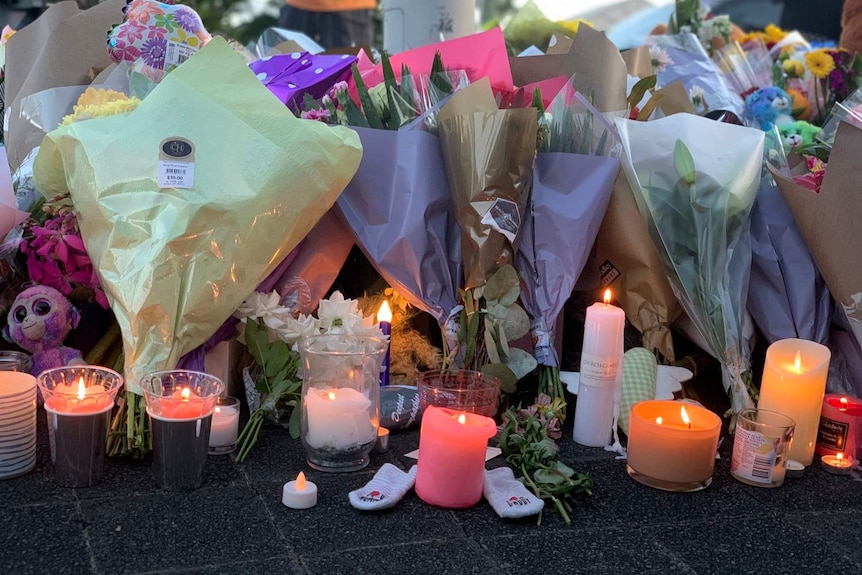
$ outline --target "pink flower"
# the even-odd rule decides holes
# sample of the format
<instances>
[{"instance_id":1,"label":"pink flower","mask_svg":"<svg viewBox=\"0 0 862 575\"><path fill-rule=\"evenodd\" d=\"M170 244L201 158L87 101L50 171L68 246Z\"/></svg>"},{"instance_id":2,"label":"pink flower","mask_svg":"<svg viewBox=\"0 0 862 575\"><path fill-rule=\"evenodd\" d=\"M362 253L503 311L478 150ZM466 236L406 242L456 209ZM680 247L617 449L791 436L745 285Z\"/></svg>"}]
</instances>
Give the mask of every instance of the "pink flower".
<instances>
[{"instance_id":1,"label":"pink flower","mask_svg":"<svg viewBox=\"0 0 862 575\"><path fill-rule=\"evenodd\" d=\"M302 111L300 117L303 119L311 120L315 120L325 122L329 121L330 117L330 112L323 108L318 109L314 109Z\"/></svg>"}]
</instances>

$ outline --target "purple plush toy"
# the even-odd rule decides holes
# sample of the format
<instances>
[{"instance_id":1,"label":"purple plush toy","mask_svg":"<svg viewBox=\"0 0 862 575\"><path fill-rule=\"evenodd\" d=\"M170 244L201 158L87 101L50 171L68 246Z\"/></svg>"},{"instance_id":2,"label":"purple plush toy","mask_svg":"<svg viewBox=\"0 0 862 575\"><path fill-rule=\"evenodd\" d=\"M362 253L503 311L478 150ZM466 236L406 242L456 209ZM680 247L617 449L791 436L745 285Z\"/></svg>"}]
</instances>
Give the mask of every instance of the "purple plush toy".
<instances>
[{"instance_id":1,"label":"purple plush toy","mask_svg":"<svg viewBox=\"0 0 862 575\"><path fill-rule=\"evenodd\" d=\"M4 338L15 343L33 354L33 365L32 374L37 376L44 370L67 365L84 365L82 355L78 350L61 345L70 331L79 324L80 317L79 313L64 295L54 288L39 285L28 288L18 295L11 306L3 333Z\"/></svg>"}]
</instances>

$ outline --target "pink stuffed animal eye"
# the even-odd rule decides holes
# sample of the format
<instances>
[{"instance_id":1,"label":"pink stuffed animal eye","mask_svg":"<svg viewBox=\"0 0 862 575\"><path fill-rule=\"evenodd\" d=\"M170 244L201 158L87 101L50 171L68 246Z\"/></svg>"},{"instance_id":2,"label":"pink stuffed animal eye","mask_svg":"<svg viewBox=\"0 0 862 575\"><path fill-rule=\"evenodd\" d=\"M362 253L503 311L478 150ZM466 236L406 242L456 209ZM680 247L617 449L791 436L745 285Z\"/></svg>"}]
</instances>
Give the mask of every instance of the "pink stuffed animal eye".
<instances>
[{"instance_id":1,"label":"pink stuffed animal eye","mask_svg":"<svg viewBox=\"0 0 862 575\"><path fill-rule=\"evenodd\" d=\"M37 299L33 304L32 309L35 314L39 316L44 316L48 314L51 310L51 305L49 301L45 299Z\"/></svg>"},{"instance_id":2,"label":"pink stuffed animal eye","mask_svg":"<svg viewBox=\"0 0 862 575\"><path fill-rule=\"evenodd\" d=\"M27 316L27 310L22 306L17 306L13 312L15 320L19 323L23 321Z\"/></svg>"}]
</instances>

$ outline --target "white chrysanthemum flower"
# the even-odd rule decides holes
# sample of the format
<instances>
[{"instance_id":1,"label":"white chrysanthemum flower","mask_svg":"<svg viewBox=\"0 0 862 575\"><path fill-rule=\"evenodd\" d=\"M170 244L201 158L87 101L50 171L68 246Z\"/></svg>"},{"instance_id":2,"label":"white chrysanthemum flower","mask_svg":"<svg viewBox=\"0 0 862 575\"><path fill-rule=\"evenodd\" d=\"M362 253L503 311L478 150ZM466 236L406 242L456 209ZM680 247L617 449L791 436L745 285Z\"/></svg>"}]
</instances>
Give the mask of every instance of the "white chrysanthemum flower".
<instances>
[{"instance_id":1,"label":"white chrysanthemum flower","mask_svg":"<svg viewBox=\"0 0 862 575\"><path fill-rule=\"evenodd\" d=\"M344 331L333 331L353 323L356 318L362 319L357 302L351 299L345 299L343 295L340 291L335 291L329 299L320 300L318 311L319 325L321 332L328 333L347 333Z\"/></svg>"},{"instance_id":2,"label":"white chrysanthemum flower","mask_svg":"<svg viewBox=\"0 0 862 575\"><path fill-rule=\"evenodd\" d=\"M674 64L674 62L671 58L666 50L657 45L651 45L649 48L649 52L652 66L655 72L662 72L669 66Z\"/></svg>"},{"instance_id":3,"label":"white chrysanthemum flower","mask_svg":"<svg viewBox=\"0 0 862 575\"><path fill-rule=\"evenodd\" d=\"M262 319L267 327L274 330L281 328L284 324L287 317L290 317L290 310L280 304L280 295L275 291L269 293L253 292L237 309L233 315L245 323L246 318L257 319Z\"/></svg>"},{"instance_id":4,"label":"white chrysanthemum flower","mask_svg":"<svg viewBox=\"0 0 862 575\"><path fill-rule=\"evenodd\" d=\"M311 315L300 314L298 318L290 317L287 321L285 326L278 334L281 340L287 343L293 345L300 339L304 337L316 335L319 333L319 325L318 320Z\"/></svg>"}]
</instances>

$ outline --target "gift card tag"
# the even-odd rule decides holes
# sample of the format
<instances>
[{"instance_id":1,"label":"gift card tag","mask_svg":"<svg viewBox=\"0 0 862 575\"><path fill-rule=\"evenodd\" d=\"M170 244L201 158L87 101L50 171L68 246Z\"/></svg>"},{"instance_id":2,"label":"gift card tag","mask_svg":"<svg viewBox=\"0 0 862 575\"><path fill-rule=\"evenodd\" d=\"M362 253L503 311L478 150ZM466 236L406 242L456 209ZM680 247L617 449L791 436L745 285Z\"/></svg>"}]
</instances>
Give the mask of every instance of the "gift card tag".
<instances>
[{"instance_id":1,"label":"gift card tag","mask_svg":"<svg viewBox=\"0 0 862 575\"><path fill-rule=\"evenodd\" d=\"M160 145L157 185L161 188L192 188L194 184L194 172L195 168L194 147L191 142L183 138L174 137L163 140Z\"/></svg>"},{"instance_id":2,"label":"gift card tag","mask_svg":"<svg viewBox=\"0 0 862 575\"><path fill-rule=\"evenodd\" d=\"M165 56L165 69L168 70L181 64L196 53L197 53L198 49L187 44L172 41L168 41Z\"/></svg>"},{"instance_id":3,"label":"gift card tag","mask_svg":"<svg viewBox=\"0 0 862 575\"><path fill-rule=\"evenodd\" d=\"M481 223L489 226L506 237L512 243L514 243L521 223L520 215L518 207L515 202L501 198L497 198L481 219Z\"/></svg>"}]
</instances>

